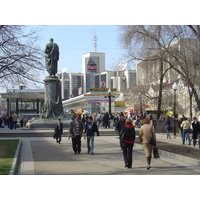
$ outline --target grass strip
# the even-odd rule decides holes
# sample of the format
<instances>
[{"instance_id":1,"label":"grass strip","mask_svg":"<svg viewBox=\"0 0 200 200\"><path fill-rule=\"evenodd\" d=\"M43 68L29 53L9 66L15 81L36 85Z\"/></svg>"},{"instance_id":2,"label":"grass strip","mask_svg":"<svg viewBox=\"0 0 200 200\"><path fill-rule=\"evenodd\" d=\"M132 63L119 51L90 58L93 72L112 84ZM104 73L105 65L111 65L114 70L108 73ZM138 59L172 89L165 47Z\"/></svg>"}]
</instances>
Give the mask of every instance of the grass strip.
<instances>
[{"instance_id":1,"label":"grass strip","mask_svg":"<svg viewBox=\"0 0 200 200\"><path fill-rule=\"evenodd\" d=\"M0 175L9 175L10 170L12 165L13 159L15 155L15 151L16 152L19 141L20 140L0 140Z\"/></svg>"}]
</instances>

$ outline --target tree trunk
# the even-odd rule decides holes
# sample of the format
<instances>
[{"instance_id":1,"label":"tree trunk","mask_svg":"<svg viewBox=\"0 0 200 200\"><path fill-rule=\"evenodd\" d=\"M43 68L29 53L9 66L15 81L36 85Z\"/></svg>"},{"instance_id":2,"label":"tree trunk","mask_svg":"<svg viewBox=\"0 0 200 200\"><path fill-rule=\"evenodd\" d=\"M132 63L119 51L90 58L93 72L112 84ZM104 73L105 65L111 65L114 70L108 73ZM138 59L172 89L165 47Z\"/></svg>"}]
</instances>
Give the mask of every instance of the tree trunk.
<instances>
[{"instance_id":1,"label":"tree trunk","mask_svg":"<svg viewBox=\"0 0 200 200\"><path fill-rule=\"evenodd\" d=\"M196 88L195 90L194 85L190 83L190 85L189 83L191 90L192 88L192 93L194 96L195 100L197 104L198 109L200 110L200 100L197 93Z\"/></svg>"},{"instance_id":2,"label":"tree trunk","mask_svg":"<svg viewBox=\"0 0 200 200\"><path fill-rule=\"evenodd\" d=\"M164 77L163 72L163 61L161 57L160 62L160 77L159 92L158 98L157 111L157 121L160 117L161 113L162 97L163 83L163 75Z\"/></svg>"}]
</instances>

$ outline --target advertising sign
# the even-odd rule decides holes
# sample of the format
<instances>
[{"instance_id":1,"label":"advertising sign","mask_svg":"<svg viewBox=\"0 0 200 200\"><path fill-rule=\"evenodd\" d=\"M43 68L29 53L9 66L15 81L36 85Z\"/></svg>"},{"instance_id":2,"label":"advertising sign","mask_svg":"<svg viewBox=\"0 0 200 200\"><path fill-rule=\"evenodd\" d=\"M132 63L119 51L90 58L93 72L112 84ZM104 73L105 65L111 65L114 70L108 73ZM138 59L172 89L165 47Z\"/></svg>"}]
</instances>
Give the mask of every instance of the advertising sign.
<instances>
[{"instance_id":1,"label":"advertising sign","mask_svg":"<svg viewBox=\"0 0 200 200\"><path fill-rule=\"evenodd\" d=\"M115 101L115 106L118 107L122 107L123 106L124 108L125 104L125 101Z\"/></svg>"}]
</instances>

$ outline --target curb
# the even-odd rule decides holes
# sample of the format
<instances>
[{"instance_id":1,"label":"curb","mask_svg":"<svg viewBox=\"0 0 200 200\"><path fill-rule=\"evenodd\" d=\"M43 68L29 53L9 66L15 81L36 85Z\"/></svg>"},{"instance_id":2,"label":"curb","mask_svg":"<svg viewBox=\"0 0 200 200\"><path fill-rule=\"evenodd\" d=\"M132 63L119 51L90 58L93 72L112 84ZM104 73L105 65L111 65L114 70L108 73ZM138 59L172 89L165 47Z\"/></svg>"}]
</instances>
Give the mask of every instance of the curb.
<instances>
[{"instance_id":1,"label":"curb","mask_svg":"<svg viewBox=\"0 0 200 200\"><path fill-rule=\"evenodd\" d=\"M200 166L200 160L199 160L185 156L180 155L165 151L159 149L159 153L160 155L168 157L174 159L185 162L195 165ZM143 149L143 146L139 144L135 143L134 146L140 149Z\"/></svg>"},{"instance_id":2,"label":"curb","mask_svg":"<svg viewBox=\"0 0 200 200\"><path fill-rule=\"evenodd\" d=\"M181 161L186 162L191 164L200 166L200 160L199 160L192 158L176 154L170 152L162 151L164 150L159 150L160 155L166 156L170 158L171 158Z\"/></svg>"},{"instance_id":3,"label":"curb","mask_svg":"<svg viewBox=\"0 0 200 200\"><path fill-rule=\"evenodd\" d=\"M22 143L21 139L20 138L19 141L16 152L15 153L15 154L12 164L9 175L16 175L17 173L18 167L20 156L21 149Z\"/></svg>"}]
</instances>

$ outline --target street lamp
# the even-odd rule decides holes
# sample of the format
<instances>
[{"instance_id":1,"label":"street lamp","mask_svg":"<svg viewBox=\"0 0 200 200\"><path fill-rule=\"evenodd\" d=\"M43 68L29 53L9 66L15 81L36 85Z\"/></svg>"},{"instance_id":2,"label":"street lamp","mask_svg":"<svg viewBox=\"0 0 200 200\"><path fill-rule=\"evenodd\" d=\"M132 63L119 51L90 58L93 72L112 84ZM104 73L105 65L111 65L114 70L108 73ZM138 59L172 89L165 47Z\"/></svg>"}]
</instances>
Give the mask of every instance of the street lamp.
<instances>
[{"instance_id":1,"label":"street lamp","mask_svg":"<svg viewBox=\"0 0 200 200\"><path fill-rule=\"evenodd\" d=\"M176 91L178 86L177 85L175 81L173 85L172 84L172 88L174 91L174 138L176 138L176 127L175 123L176 109Z\"/></svg>"},{"instance_id":2,"label":"street lamp","mask_svg":"<svg viewBox=\"0 0 200 200\"><path fill-rule=\"evenodd\" d=\"M104 96L104 98L108 98L109 102L109 115L111 115L111 98L115 96L112 96L111 93L111 89L109 87L108 91L108 95L106 96Z\"/></svg>"}]
</instances>

